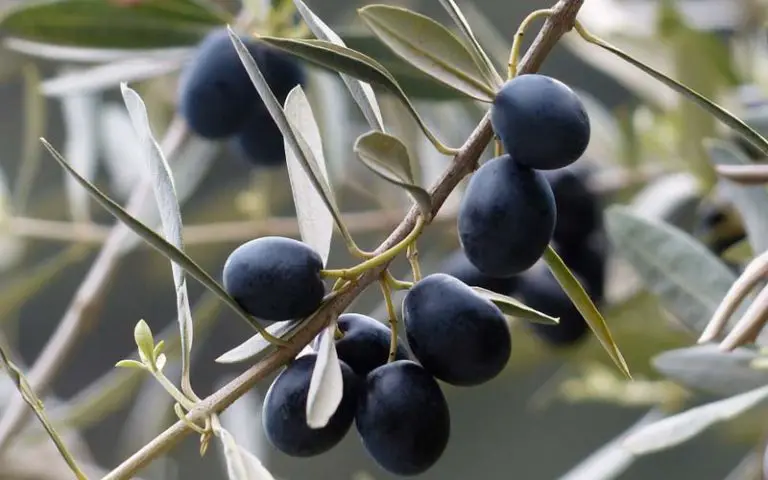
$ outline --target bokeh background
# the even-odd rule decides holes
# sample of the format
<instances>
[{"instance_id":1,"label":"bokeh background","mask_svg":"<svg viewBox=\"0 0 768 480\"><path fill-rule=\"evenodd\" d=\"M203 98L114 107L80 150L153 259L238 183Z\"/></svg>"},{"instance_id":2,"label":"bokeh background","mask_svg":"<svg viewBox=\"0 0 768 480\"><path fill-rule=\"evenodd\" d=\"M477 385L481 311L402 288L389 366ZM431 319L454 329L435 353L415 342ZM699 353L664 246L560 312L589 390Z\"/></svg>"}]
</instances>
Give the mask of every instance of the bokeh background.
<instances>
[{"instance_id":1,"label":"bokeh background","mask_svg":"<svg viewBox=\"0 0 768 480\"><path fill-rule=\"evenodd\" d=\"M72 66L3 49L0 53L0 166L10 194L3 227L0 320L6 342L14 347L21 365L31 365L60 320L96 254L100 239L114 220L99 207L86 201L87 213L64 181L65 174L47 154L40 154L38 168L30 168L29 129L38 119L29 106L46 111L41 134L63 152L72 134L102 136L108 122L103 116L88 125L79 109L95 108L94 98L118 111L121 105L117 88L73 99L70 112L63 111L61 97L36 95L35 77L50 79ZM655 404L673 405L678 391L658 383L647 398L620 393L620 380L593 338L573 351L554 352L522 328L515 330L513 357L507 371L493 382L471 389L444 387L452 412L452 438L442 460L420 479L557 479L642 417ZM658 171L693 173L702 191L707 191L710 172L701 174L696 141L717 130L693 107L677 102L671 91L630 67L606 60L595 47L559 44L541 70L588 94L599 127L585 161L595 166L606 202L630 202ZM690 0L679 2L588 0L580 18L594 30L681 80L730 104L738 86L751 84L760 93L768 82L758 58L767 41L759 33L766 4L757 0ZM97 320L85 333L54 385L53 411L114 368L114 363L134 352L133 327L142 318L157 332L174 324L175 303L168 261L144 245L124 257L105 294ZM213 222L240 222L228 240L192 243L186 253L216 276L232 249L267 226L297 235L288 179L284 170L253 169L225 147L220 149L182 210L185 223L205 235L227 236ZM148 378L124 388L126 403L105 415L79 415L80 433L93 462L108 471L175 420L169 397ZM717 427L681 447L637 459L618 479L725 479L747 452L761 441L760 415L741 425ZM620 346L640 379L660 379L649 366L651 356L667 348L693 343L694 338L677 329L649 295L637 290L630 273L617 260L610 271L619 304L609 306L607 317ZM394 211L407 208L405 197L357 165L350 149L356 135L364 131L355 106L348 100L317 103L329 143L326 153L340 203L345 211ZM239 415L251 415L236 434L280 479L392 479L368 459L354 431L333 451L312 459L289 458L272 449L261 436L259 421L259 397L269 387L270 378L237 404ZM207 394L246 366L216 364L214 358L248 338L252 331L225 308L209 309L214 320L209 331L196 337L193 382L199 394ZM529 11L551 5L545 0L508 2L473 0L469 18L493 57L503 62L516 27ZM226 478L216 446L200 459L197 439L191 435L173 453L142 473L143 479L205 479ZM468 103L418 101L418 108L451 144L460 144L480 117L481 111ZM104 189L124 200L132 169L130 139L112 131L118 155L99 150L95 179ZM453 221L447 220L430 227L420 244L424 271L432 273L457 245ZM361 1L325 0L306 3L332 26L349 26ZM387 215L354 233L364 247L376 246L397 222L397 215ZM173 99L174 74L140 85L147 98ZM676 7L682 21L701 36L676 35L656 14L662 8ZM66 265L33 289L26 287L16 297L6 294L52 262ZM313 72L310 96L321 88L336 89L336 100L347 94L332 75ZM422 0L399 3L451 24L437 1ZM378 292L374 288L353 305L356 312L382 314ZM448 159L423 151L424 181L430 182ZM11 475L7 466L1 478L69 478L66 470ZM330 264L351 263L340 242L335 242ZM608 385L613 397L587 391L588 379ZM561 394L566 379L587 393L578 398ZM40 450L36 463L57 463L51 450ZM189 287L193 302L203 297L203 287L191 280ZM13 204L22 188L28 188L26 207ZM384 99L392 118L402 118L394 101ZM63 254L75 243L85 249L81 256ZM632 124L636 135L622 136L622 125ZM157 104L158 125L169 112ZM89 223L78 230L74 221L83 218ZM6 387L2 403L15 391ZM22 464L8 456L1 462ZM399 124L405 133L415 129Z\"/></svg>"}]
</instances>

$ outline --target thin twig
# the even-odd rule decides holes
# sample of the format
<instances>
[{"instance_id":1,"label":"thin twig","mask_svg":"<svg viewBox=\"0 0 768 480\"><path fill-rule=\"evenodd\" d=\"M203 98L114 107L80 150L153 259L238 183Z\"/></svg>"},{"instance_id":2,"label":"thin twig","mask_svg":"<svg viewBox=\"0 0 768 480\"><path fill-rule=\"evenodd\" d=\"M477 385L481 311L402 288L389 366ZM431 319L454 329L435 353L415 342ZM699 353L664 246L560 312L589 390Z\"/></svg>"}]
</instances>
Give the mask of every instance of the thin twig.
<instances>
[{"instance_id":1,"label":"thin twig","mask_svg":"<svg viewBox=\"0 0 768 480\"><path fill-rule=\"evenodd\" d=\"M296 236L300 234L295 216L276 216L266 219L206 223L185 225L183 234L186 246L191 246L243 241L265 235L288 236ZM63 242L91 244L103 244L109 237L113 227L94 223L81 223L24 217L10 217L2 228L9 234L13 236ZM600 195L611 195L644 184L669 172L666 168L659 166L652 166L637 172L629 172L621 168L605 168L596 173L590 181L590 188ZM398 209L376 209L341 214L350 233L362 233L376 231L396 226L408 210ZM431 225L449 223L456 221L457 208L440 210L438 216L431 221ZM140 247L151 248L142 242Z\"/></svg>"},{"instance_id":2,"label":"thin twig","mask_svg":"<svg viewBox=\"0 0 768 480\"><path fill-rule=\"evenodd\" d=\"M40 396L44 396L52 381L66 362L67 358L72 352L78 339L91 328L97 320L97 312L101 303L102 294L109 283L121 257L126 254L125 241L133 232L120 222L111 229L109 236L104 244L55 331L34 364L27 376L30 385ZM14 396L0 419L0 453L5 449L28 417L30 410L20 396ZM187 136L187 128L180 119L176 118L170 125L163 142L163 150L168 158L172 158ZM147 178L137 185L128 203L128 211L134 213L140 210L146 202L152 199L151 181Z\"/></svg>"},{"instance_id":3,"label":"thin twig","mask_svg":"<svg viewBox=\"0 0 768 480\"><path fill-rule=\"evenodd\" d=\"M186 417L191 421L198 421L213 413L217 413L225 409L257 383L296 356L325 326L331 317L344 311L361 292L378 279L389 264L385 264L367 271L346 290L322 307L320 312L283 347L271 354L198 404ZM465 176L473 171L481 154L492 139L492 131L489 114L487 113L456 155L449 167L431 190L433 215L437 213L447 198ZM544 25L520 63L519 69L521 73L536 71L562 35L571 30L576 16L584 0L560 0L553 9L553 14ZM102 480L129 479L144 466L169 450L191 432L185 422L178 421L126 460ZM418 207L414 206L400 224L376 250L377 255L400 243L414 228L419 214Z\"/></svg>"}]
</instances>

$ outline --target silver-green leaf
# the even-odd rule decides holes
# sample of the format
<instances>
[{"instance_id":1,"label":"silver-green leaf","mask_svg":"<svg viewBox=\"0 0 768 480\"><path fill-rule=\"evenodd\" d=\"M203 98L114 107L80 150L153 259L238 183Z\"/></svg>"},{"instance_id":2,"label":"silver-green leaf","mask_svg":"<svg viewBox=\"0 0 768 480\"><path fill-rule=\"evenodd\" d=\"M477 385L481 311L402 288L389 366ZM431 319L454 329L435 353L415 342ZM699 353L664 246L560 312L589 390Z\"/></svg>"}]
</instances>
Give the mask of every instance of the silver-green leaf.
<instances>
[{"instance_id":1,"label":"silver-green leaf","mask_svg":"<svg viewBox=\"0 0 768 480\"><path fill-rule=\"evenodd\" d=\"M43 144L60 166L77 179L81 186L87 189L94 199L111 214L121 221L131 230L171 261L179 265L202 284L216 295L242 318L259 331L264 330L256 319L243 310L241 306L225 292L222 286L183 252L152 230L134 218L118 204L108 197L92 184L77 173L51 144L41 138Z\"/></svg>"},{"instance_id":2,"label":"silver-green leaf","mask_svg":"<svg viewBox=\"0 0 768 480\"><path fill-rule=\"evenodd\" d=\"M559 324L559 319L538 311L511 297L504 295L479 287L471 287L475 292L493 303L507 316L511 317L548 325L555 325Z\"/></svg>"},{"instance_id":3,"label":"silver-green leaf","mask_svg":"<svg viewBox=\"0 0 768 480\"><path fill-rule=\"evenodd\" d=\"M647 454L673 447L693 438L714 424L734 418L742 414L766 400L768 396L768 386L763 386L742 394L693 408L682 413L668 417L650 425L646 426L631 434L622 443L623 447L637 455Z\"/></svg>"},{"instance_id":4,"label":"silver-green leaf","mask_svg":"<svg viewBox=\"0 0 768 480\"><path fill-rule=\"evenodd\" d=\"M249 339L219 356L215 361L222 364L230 364L251 361L268 349L271 345L262 335L258 334L249 338ZM265 328L267 331L275 337L282 338L294 329L301 322L293 320L288 321L277 322Z\"/></svg>"},{"instance_id":5,"label":"silver-green leaf","mask_svg":"<svg viewBox=\"0 0 768 480\"><path fill-rule=\"evenodd\" d=\"M123 83L121 87L122 96L149 168L154 192L166 240L183 252L182 218L174 181L169 165L160 146L153 136L146 107L138 93ZM193 327L185 274L181 266L172 262L173 279L176 293L178 322L180 330L182 349L182 386L185 391L190 391L190 357L193 340Z\"/></svg>"},{"instance_id":6,"label":"silver-green leaf","mask_svg":"<svg viewBox=\"0 0 768 480\"><path fill-rule=\"evenodd\" d=\"M755 130L744 122L704 96L655 69L636 59L622 50L586 32L578 23L575 28L585 40L602 48L616 55L677 92L693 102L714 116L721 122L736 132L768 156L768 141Z\"/></svg>"},{"instance_id":7,"label":"silver-green leaf","mask_svg":"<svg viewBox=\"0 0 768 480\"><path fill-rule=\"evenodd\" d=\"M768 250L768 203L768 193L764 185L748 185L740 184L731 180L722 178L718 181L723 194L733 203L743 219L749 242L754 252L762 252ZM748 165L753 163L746 156L728 142L712 139L705 142L711 161L716 165Z\"/></svg>"},{"instance_id":8,"label":"silver-green leaf","mask_svg":"<svg viewBox=\"0 0 768 480\"><path fill-rule=\"evenodd\" d=\"M367 83L356 79L344 73L340 73L340 76L352 96L358 105L371 128L377 130L384 131L384 125L379 105L372 87ZM313 12L309 8L302 0L293 0L297 10L312 32L317 38L330 42L343 47L347 47L341 37L337 34Z\"/></svg>"},{"instance_id":9,"label":"silver-green leaf","mask_svg":"<svg viewBox=\"0 0 768 480\"><path fill-rule=\"evenodd\" d=\"M285 154L288 172L302 241L308 245L319 254L325 266L329 255L334 225L333 213L326 207L319 192L315 189L309 176L287 141L284 141ZM290 125L302 133L314 158L323 182L329 184L328 174L324 156L321 135L308 100L301 86L296 86L289 93L285 102L285 115Z\"/></svg>"},{"instance_id":10,"label":"silver-green leaf","mask_svg":"<svg viewBox=\"0 0 768 480\"><path fill-rule=\"evenodd\" d=\"M410 157L406 146L397 137L378 131L371 131L358 137L353 148L358 157L366 167L385 180L407 190L419 207L423 215L428 219L431 214L432 207L430 195L426 190L414 183Z\"/></svg>"},{"instance_id":11,"label":"silver-green leaf","mask_svg":"<svg viewBox=\"0 0 768 480\"><path fill-rule=\"evenodd\" d=\"M410 100L390 72L377 61L368 56L349 48L338 45L328 41L313 39L292 39L275 37L261 36L256 39L320 67L339 73L343 73L359 79L368 83L380 86L396 96L406 107L417 122L424 133L439 150L444 153L453 154L453 150L445 146L432 132L418 113Z\"/></svg>"},{"instance_id":12,"label":"silver-green leaf","mask_svg":"<svg viewBox=\"0 0 768 480\"><path fill-rule=\"evenodd\" d=\"M226 466L229 480L275 480L271 474L263 465L259 459L238 445L232 435L225 429L219 428L217 432L220 438L222 443Z\"/></svg>"},{"instance_id":13,"label":"silver-green leaf","mask_svg":"<svg viewBox=\"0 0 768 480\"><path fill-rule=\"evenodd\" d=\"M336 321L331 321L329 325L321 332L319 345L317 349L317 356L310 382L307 396L306 411L307 424L310 428L317 429L325 427L328 423L341 402L343 394L343 377L340 363L336 349L334 336L336 329Z\"/></svg>"},{"instance_id":14,"label":"silver-green leaf","mask_svg":"<svg viewBox=\"0 0 768 480\"><path fill-rule=\"evenodd\" d=\"M759 387L768 384L768 371L751 367L751 362L760 357L756 351L746 348L739 348L729 352L723 352L718 345L706 344L679 349L669 350L658 355L652 361L654 367L667 378L687 387L707 393L722 396L728 396L742 393Z\"/></svg>"},{"instance_id":15,"label":"silver-green leaf","mask_svg":"<svg viewBox=\"0 0 768 480\"><path fill-rule=\"evenodd\" d=\"M680 321L696 335L701 333L736 278L726 265L703 245L688 234L670 225L638 215L625 207L615 205L608 208L605 213L606 230L619 255L626 259L641 278L647 289L658 296L664 306Z\"/></svg>"},{"instance_id":16,"label":"silver-green leaf","mask_svg":"<svg viewBox=\"0 0 768 480\"><path fill-rule=\"evenodd\" d=\"M490 58L483 49L480 43L474 33L467 19L454 0L440 0L441 4L464 34L470 40L472 48L470 52L474 57L476 62L483 70L484 75L489 84L498 87L502 85L503 81Z\"/></svg>"},{"instance_id":17,"label":"silver-green leaf","mask_svg":"<svg viewBox=\"0 0 768 480\"><path fill-rule=\"evenodd\" d=\"M476 100L487 102L492 101L495 94L495 87L486 79L487 69L485 65L477 62L477 57L451 31L428 17L404 8L385 5L370 5L358 10L359 15L376 36L397 55L434 79Z\"/></svg>"},{"instance_id":18,"label":"silver-green leaf","mask_svg":"<svg viewBox=\"0 0 768 480\"><path fill-rule=\"evenodd\" d=\"M344 237L351 243L351 236L345 226L331 189L321 171L312 149L309 146L302 132L288 120L285 112L269 86L259 67L237 34L228 26L229 34L237 53L253 84L283 136L284 142L295 157L301 164L306 174L333 218Z\"/></svg>"}]
</instances>

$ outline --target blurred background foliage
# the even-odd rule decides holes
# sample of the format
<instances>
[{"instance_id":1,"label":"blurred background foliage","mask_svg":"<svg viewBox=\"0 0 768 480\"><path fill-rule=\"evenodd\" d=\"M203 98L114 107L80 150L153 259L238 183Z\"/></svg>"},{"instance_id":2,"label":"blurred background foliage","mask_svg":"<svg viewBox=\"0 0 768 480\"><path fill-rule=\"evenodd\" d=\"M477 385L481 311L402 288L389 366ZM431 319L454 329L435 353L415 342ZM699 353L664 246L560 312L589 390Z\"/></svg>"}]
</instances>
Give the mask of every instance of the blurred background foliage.
<instances>
[{"instance_id":1,"label":"blurred background foliage","mask_svg":"<svg viewBox=\"0 0 768 480\"><path fill-rule=\"evenodd\" d=\"M32 364L62 315L113 221L61 172L43 152L37 139L45 135L80 170L114 198L124 203L142 170L132 131L118 96L117 83L126 80L146 98L156 136L161 137L174 111L178 71L197 41L212 27L231 21L239 2L66 0L51 2L0 1L0 167L0 341L11 347L20 366ZM515 328L512 359L505 376L472 391L446 387L454 422L452 439L444 458L424 479L548 479L560 477L655 406L668 412L709 399L667 380L653 368L652 358L667 350L691 345L696 338L648 292L622 258L610 252L606 318L638 382L627 384L615 372L594 338L570 350L554 351L523 328ZM645 216L661 219L695 235L738 270L752 255L741 218L723 193L702 140L712 137L732 138L711 116L635 68L569 34L564 38L541 70L577 88L587 104L593 127L592 141L581 164L592 169L592 184L607 203L626 203ZM170 339L177 333L170 270L162 257L142 244L122 259L118 274L111 280L99 314L55 384L55 397L45 400L53 418L83 442L77 452L104 470L122 460L166 427L174 417L167 394L139 372L115 370L113 364L133 351L132 328L141 317ZM768 134L768 45L764 26L768 5L763 0L587 0L579 18L591 31L728 108L763 134ZM188 254L208 271L217 274L232 247L263 234L298 235L286 171L251 167L224 144L190 150L174 172L185 201L183 209ZM353 159L352 141L367 128L336 75L310 68L309 95L323 131L332 184L361 247L376 246L401 219L409 201L397 188L380 181ZM748 456L738 473L728 476L750 450L762 451L766 410L757 410L673 450L640 458L616 478L758 478L759 457ZM324 0L307 3L343 36L348 45L380 60L400 81L432 128L452 145L461 144L482 116L484 107L439 87L389 53L354 18L358 1ZM272 450L260 436L258 394L239 401L241 415L253 415L250 447L278 478L384 479L389 477L372 466L353 434L329 454L307 460L290 459ZM193 382L203 395L244 367L217 364L213 360L251 333L193 282L189 285L197 320ZM515 28L530 10L550 6L546 0L499 2L476 0L459 2L480 41L500 67L504 67ZM0 462L0 478L69 478L47 442L30 427L28 443L8 451ZM449 159L436 153L397 102L382 92L380 99L388 127L407 142L423 185L435 180ZM215 454L200 459L195 441L191 441L143 473L142 479L222 479L222 469ZM420 243L424 272L438 271L441 261L457 247L453 216L461 193L456 193ZM261 33L296 36L304 32L277 16L254 28ZM436 1L390 1L421 12L452 25ZM355 303L353 310L383 316L384 310L374 288ZM329 262L340 265L352 262L342 246L335 245ZM4 379L0 405L15 392ZM394 273L406 273L405 262L398 262ZM271 377L257 391L265 392Z\"/></svg>"}]
</instances>

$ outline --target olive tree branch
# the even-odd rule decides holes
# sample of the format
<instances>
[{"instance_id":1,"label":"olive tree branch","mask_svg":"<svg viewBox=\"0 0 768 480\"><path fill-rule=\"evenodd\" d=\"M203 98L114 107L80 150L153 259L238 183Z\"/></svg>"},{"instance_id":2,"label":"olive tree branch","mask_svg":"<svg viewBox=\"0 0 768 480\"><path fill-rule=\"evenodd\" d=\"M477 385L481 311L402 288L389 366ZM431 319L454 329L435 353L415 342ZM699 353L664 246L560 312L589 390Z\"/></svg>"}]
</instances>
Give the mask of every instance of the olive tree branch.
<instances>
[{"instance_id":1,"label":"olive tree branch","mask_svg":"<svg viewBox=\"0 0 768 480\"><path fill-rule=\"evenodd\" d=\"M331 301L321 307L309 322L288 341L288 345L282 347L253 366L223 387L198 403L187 415L187 419L193 422L205 419L208 415L220 412L253 387L256 383L288 362L324 328L332 316L342 313L363 290L378 280L387 267L387 263L368 270ZM441 206L463 178L476 168L478 159L493 137L489 114L487 113L458 152L447 169L431 190L433 216L437 214ZM544 25L519 65L519 73L528 73L536 71L561 37L572 29L575 18L584 0L559 0L552 10L552 14ZM144 466L169 450L192 431L186 422L179 420L108 474L102 480L129 479ZM384 242L375 250L375 254L381 254L396 245L408 236L416 226L420 215L418 207L414 206Z\"/></svg>"}]
</instances>

